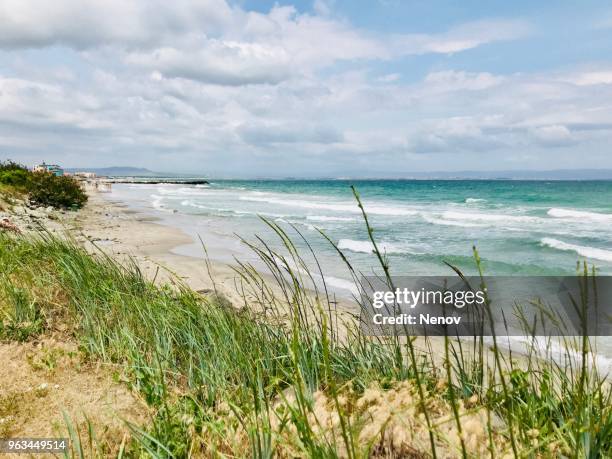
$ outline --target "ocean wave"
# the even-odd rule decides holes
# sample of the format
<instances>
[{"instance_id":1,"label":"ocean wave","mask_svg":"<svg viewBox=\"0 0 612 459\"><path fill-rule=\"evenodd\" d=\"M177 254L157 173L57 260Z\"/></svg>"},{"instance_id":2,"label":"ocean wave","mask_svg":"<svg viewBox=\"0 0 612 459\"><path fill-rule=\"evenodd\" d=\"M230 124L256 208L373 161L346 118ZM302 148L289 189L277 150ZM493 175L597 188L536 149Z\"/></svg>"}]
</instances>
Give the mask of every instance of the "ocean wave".
<instances>
[{"instance_id":1,"label":"ocean wave","mask_svg":"<svg viewBox=\"0 0 612 459\"><path fill-rule=\"evenodd\" d=\"M347 239L340 239L338 243L338 248L341 249L359 253L371 253L375 250L373 244L369 241L362 241ZM376 244L381 252L389 254L394 254L413 253L415 252L400 248L388 243L381 242Z\"/></svg>"},{"instance_id":2,"label":"ocean wave","mask_svg":"<svg viewBox=\"0 0 612 459\"><path fill-rule=\"evenodd\" d=\"M597 222L612 222L612 214L608 214L570 209L558 208L552 208L548 210L547 214L552 217L559 218L570 218L579 219Z\"/></svg>"},{"instance_id":3,"label":"ocean wave","mask_svg":"<svg viewBox=\"0 0 612 459\"><path fill-rule=\"evenodd\" d=\"M242 196L238 199L245 201L262 202L272 204L304 208L328 210L341 212L362 213L357 203L325 203L313 201L308 201L296 199L285 199L270 197L258 197L250 196ZM418 214L418 211L399 207L380 205L365 205L367 214L394 216L410 216Z\"/></svg>"},{"instance_id":4,"label":"ocean wave","mask_svg":"<svg viewBox=\"0 0 612 459\"><path fill-rule=\"evenodd\" d=\"M155 195L151 195L151 198L153 198L153 200L151 203L154 208L159 209L163 207L162 203L163 197Z\"/></svg>"},{"instance_id":5,"label":"ocean wave","mask_svg":"<svg viewBox=\"0 0 612 459\"><path fill-rule=\"evenodd\" d=\"M289 215L264 212L260 212L243 210L232 209L223 207L217 207L199 204L193 200L189 199L183 199L180 204L185 207L190 207L208 211L209 212L223 214L231 214L237 217L258 216L269 218L274 218L278 221L287 222L283 219ZM176 197L164 197L168 199L176 199ZM308 226L312 225L304 224Z\"/></svg>"},{"instance_id":6,"label":"ocean wave","mask_svg":"<svg viewBox=\"0 0 612 459\"><path fill-rule=\"evenodd\" d=\"M266 212L253 211L241 210L228 209L224 208L219 208L218 211L226 212L235 214L239 216L253 216L271 218L281 218L289 217L289 215Z\"/></svg>"},{"instance_id":7,"label":"ocean wave","mask_svg":"<svg viewBox=\"0 0 612 459\"><path fill-rule=\"evenodd\" d=\"M541 245L564 251L573 251L582 256L593 259L612 262L612 251L592 247L586 246L582 246L568 243L552 238L542 238Z\"/></svg>"},{"instance_id":8,"label":"ocean wave","mask_svg":"<svg viewBox=\"0 0 612 459\"><path fill-rule=\"evenodd\" d=\"M286 220L288 219L281 217L275 218L275 222L289 225L294 226L301 226L306 228L310 231L316 231L317 229L315 226L309 223L302 221L290 220Z\"/></svg>"},{"instance_id":9,"label":"ocean wave","mask_svg":"<svg viewBox=\"0 0 612 459\"><path fill-rule=\"evenodd\" d=\"M183 200L181 203L182 206L187 207L193 207L195 208L209 210L209 208L205 206L200 205L191 200Z\"/></svg>"},{"instance_id":10,"label":"ocean wave","mask_svg":"<svg viewBox=\"0 0 612 459\"><path fill-rule=\"evenodd\" d=\"M561 337L556 342L545 336L497 336L497 344L518 353L526 355L535 348L539 351L538 355L547 359L551 359L560 364L567 364L568 355L578 367L582 362L582 354L574 350L563 341ZM609 373L612 368L612 359L597 352L595 352L588 357L587 364L589 367L594 364L594 367L603 374ZM489 337L485 337L485 342L489 344L493 344L493 340Z\"/></svg>"},{"instance_id":11,"label":"ocean wave","mask_svg":"<svg viewBox=\"0 0 612 459\"><path fill-rule=\"evenodd\" d=\"M487 225L475 223L466 222L451 220L447 220L426 215L422 215L422 217L426 222L437 225L464 227L472 228L475 227L483 227Z\"/></svg>"},{"instance_id":12,"label":"ocean wave","mask_svg":"<svg viewBox=\"0 0 612 459\"><path fill-rule=\"evenodd\" d=\"M344 217L324 216L306 216L307 220L323 222L344 221L344 222L349 221L355 221L355 219L351 217Z\"/></svg>"},{"instance_id":13,"label":"ocean wave","mask_svg":"<svg viewBox=\"0 0 612 459\"><path fill-rule=\"evenodd\" d=\"M159 185L147 184L130 184L126 186L129 189L142 190L153 189L157 189ZM115 184L118 185L122 185L120 184Z\"/></svg>"},{"instance_id":14,"label":"ocean wave","mask_svg":"<svg viewBox=\"0 0 612 459\"><path fill-rule=\"evenodd\" d=\"M156 209L157 210L170 213L176 213L176 210L167 208L163 203L163 198L165 197L153 194L150 197L154 199L151 202L152 207Z\"/></svg>"},{"instance_id":15,"label":"ocean wave","mask_svg":"<svg viewBox=\"0 0 612 459\"><path fill-rule=\"evenodd\" d=\"M488 201L486 199L478 198L466 198L464 202L469 204L470 203L475 203L484 202Z\"/></svg>"},{"instance_id":16,"label":"ocean wave","mask_svg":"<svg viewBox=\"0 0 612 459\"><path fill-rule=\"evenodd\" d=\"M460 220L488 222L492 223L503 222L537 223L541 220L537 217L518 215L494 214L445 211L442 215L443 219L454 220Z\"/></svg>"},{"instance_id":17,"label":"ocean wave","mask_svg":"<svg viewBox=\"0 0 612 459\"><path fill-rule=\"evenodd\" d=\"M194 189L196 188L188 189L175 189L159 188L155 191L158 193L165 196L177 197L192 196L204 196L210 193L206 191L201 189Z\"/></svg>"},{"instance_id":18,"label":"ocean wave","mask_svg":"<svg viewBox=\"0 0 612 459\"><path fill-rule=\"evenodd\" d=\"M352 294L357 295L359 294L359 290L355 283L351 281L331 276L324 276L325 283L329 286L333 288L350 291Z\"/></svg>"}]
</instances>

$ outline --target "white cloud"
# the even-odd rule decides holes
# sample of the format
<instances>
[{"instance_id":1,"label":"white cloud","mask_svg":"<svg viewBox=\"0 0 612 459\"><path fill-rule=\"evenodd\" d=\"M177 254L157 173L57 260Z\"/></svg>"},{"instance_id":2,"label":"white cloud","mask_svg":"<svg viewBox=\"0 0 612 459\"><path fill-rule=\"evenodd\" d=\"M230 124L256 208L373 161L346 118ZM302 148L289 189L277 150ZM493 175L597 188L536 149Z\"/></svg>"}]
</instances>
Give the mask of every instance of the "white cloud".
<instances>
[{"instance_id":1,"label":"white cloud","mask_svg":"<svg viewBox=\"0 0 612 459\"><path fill-rule=\"evenodd\" d=\"M185 78L214 84L227 85L257 84L264 83L277 83L291 76L291 57L284 48L253 43L229 42L209 40L206 47L192 52L174 48L160 48L151 53L131 53L125 59L128 64L135 64L150 69L154 69L154 73L159 76Z\"/></svg>"},{"instance_id":2,"label":"white cloud","mask_svg":"<svg viewBox=\"0 0 612 459\"><path fill-rule=\"evenodd\" d=\"M238 127L237 131L241 138L247 143L257 147L265 147L274 144L297 144L303 143L312 144L321 144L325 145L329 144L338 143L343 141L343 134L329 126L304 122L299 124L295 123L288 124L284 123L265 124L259 123L252 123L244 125Z\"/></svg>"},{"instance_id":3,"label":"white cloud","mask_svg":"<svg viewBox=\"0 0 612 459\"><path fill-rule=\"evenodd\" d=\"M471 73L459 71L448 70L430 73L425 77L425 82L435 88L447 91L458 90L480 90L489 88L497 85L503 82L504 78L487 72L475 73Z\"/></svg>"},{"instance_id":4,"label":"white cloud","mask_svg":"<svg viewBox=\"0 0 612 459\"><path fill-rule=\"evenodd\" d=\"M607 71L590 71L577 73L564 78L564 80L580 86L586 86L604 84L612 84L612 69Z\"/></svg>"},{"instance_id":5,"label":"white cloud","mask_svg":"<svg viewBox=\"0 0 612 459\"><path fill-rule=\"evenodd\" d=\"M315 0L313 4L313 8L316 14L323 16L328 16L332 14L332 10L334 1L324 0Z\"/></svg>"},{"instance_id":6,"label":"white cloud","mask_svg":"<svg viewBox=\"0 0 612 459\"><path fill-rule=\"evenodd\" d=\"M56 0L52 2L40 0L6 0L0 9L0 48L10 49L59 45L79 50L93 50L110 47L129 64L136 64L169 77L187 78L215 84L230 84L277 83L294 75L306 75L340 61L393 59L401 56L431 53L454 53L474 48L487 43L518 38L528 33L529 26L521 21L493 20L465 24L442 33L387 36L368 33L331 16L331 3L319 0L314 3L315 14L299 13L293 6L275 6L266 14L245 11L237 7L230 7L225 0L178 0L171 2L159 0Z\"/></svg>"},{"instance_id":7,"label":"white cloud","mask_svg":"<svg viewBox=\"0 0 612 459\"><path fill-rule=\"evenodd\" d=\"M413 153L423 157L433 153L438 159L450 155L460 158L475 154L498 163L506 156L510 162L518 153L555 151L562 147L605 143L612 132L612 108L601 103L612 98L612 86L606 92L590 86L568 86L554 75L518 75L501 77L449 70L430 74L417 83L385 85L369 80L365 73L351 72L326 78L292 79L275 85L251 86L204 85L194 80L164 78L157 74L117 75L109 70L96 70L89 84L76 89L73 81L40 82L21 78L0 78L0 134L4 148L33 155L31 161L39 161L46 151L55 156L61 151L63 161L74 164L143 164L153 168L184 167L223 167L224 162L214 158L234 158L248 173L266 173L263 163L248 163L256 157L276 158L288 168L303 162L313 169L322 164L308 158L321 157L325 164L336 164L338 171L343 163L369 171L374 164L388 164L394 171L406 155ZM360 155L359 164L348 159L347 154ZM564 97L552 97L560 92Z\"/></svg>"},{"instance_id":8,"label":"white cloud","mask_svg":"<svg viewBox=\"0 0 612 459\"><path fill-rule=\"evenodd\" d=\"M320 168L369 172L385 168L399 174L407 159L431 170L438 159L427 161L429 152L450 168L470 157L475 165L557 154L564 148L607 145L612 129L612 86L607 68L533 74L496 74L485 69L466 72L445 56L493 42L524 37L531 31L524 21L494 20L469 23L440 33L389 35L361 30L334 15L329 1L313 4L315 13L301 13L291 6L276 6L266 13L249 12L220 0L135 1L5 0L0 8L0 53L4 65L0 73L0 146L11 156L31 162L53 157L68 165L143 165L153 168L213 173L231 171L265 175L278 166L279 174L297 171L307 175ZM428 53L443 54L430 68L417 69L420 80L406 70L402 57Z\"/></svg>"},{"instance_id":9,"label":"white cloud","mask_svg":"<svg viewBox=\"0 0 612 459\"><path fill-rule=\"evenodd\" d=\"M429 120L419 126L416 131L408 137L408 150L415 153L435 153L452 152L456 153L468 151L475 152L490 151L502 147L504 143L497 133L486 132L490 126L486 119L476 116L470 116L445 119Z\"/></svg>"},{"instance_id":10,"label":"white cloud","mask_svg":"<svg viewBox=\"0 0 612 459\"><path fill-rule=\"evenodd\" d=\"M567 127L563 125L551 125L549 126L541 126L535 127L530 131L538 142L546 146L566 146L575 143L576 141Z\"/></svg>"},{"instance_id":11,"label":"white cloud","mask_svg":"<svg viewBox=\"0 0 612 459\"><path fill-rule=\"evenodd\" d=\"M397 52L401 54L420 54L433 53L450 54L468 50L492 42L523 38L531 33L531 27L527 22L518 20L482 20L461 25L444 33L428 35L405 35L396 37L394 43Z\"/></svg>"},{"instance_id":12,"label":"white cloud","mask_svg":"<svg viewBox=\"0 0 612 459\"><path fill-rule=\"evenodd\" d=\"M224 0L175 0L171 2L157 0L3 0L0 10L0 46L10 48L51 46L57 44L80 49L91 47L112 45L149 47L166 39L184 34L186 30L201 30L208 34L217 32L229 25L234 13Z\"/></svg>"},{"instance_id":13,"label":"white cloud","mask_svg":"<svg viewBox=\"0 0 612 459\"><path fill-rule=\"evenodd\" d=\"M378 78L378 81L385 83L391 83L397 81L402 77L399 73L390 73L392 74L387 74L382 76Z\"/></svg>"}]
</instances>

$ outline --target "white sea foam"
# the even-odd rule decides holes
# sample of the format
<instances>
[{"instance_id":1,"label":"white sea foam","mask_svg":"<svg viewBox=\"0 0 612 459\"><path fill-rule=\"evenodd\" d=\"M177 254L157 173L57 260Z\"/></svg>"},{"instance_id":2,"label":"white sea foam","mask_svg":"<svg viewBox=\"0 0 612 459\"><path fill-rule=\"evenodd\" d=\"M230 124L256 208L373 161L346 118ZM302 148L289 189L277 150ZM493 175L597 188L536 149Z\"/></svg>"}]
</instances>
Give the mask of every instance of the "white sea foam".
<instances>
[{"instance_id":1,"label":"white sea foam","mask_svg":"<svg viewBox=\"0 0 612 459\"><path fill-rule=\"evenodd\" d=\"M151 203L153 207L157 210L165 212L173 213L176 212L172 209L168 209L163 203L163 201L164 197L152 193L151 198L154 198L153 199Z\"/></svg>"},{"instance_id":2,"label":"white sea foam","mask_svg":"<svg viewBox=\"0 0 612 459\"><path fill-rule=\"evenodd\" d=\"M585 257L599 260L612 262L612 251L592 247L586 246L582 246L568 243L552 238L544 238L540 241L542 245L565 251L573 251L580 255Z\"/></svg>"},{"instance_id":3,"label":"white sea foam","mask_svg":"<svg viewBox=\"0 0 612 459\"><path fill-rule=\"evenodd\" d=\"M500 336L497 337L497 344L505 348L511 349L515 352L526 354L535 348L540 352L539 356L549 359L561 364L567 364L568 356L575 365L578 366L582 363L582 354L568 347L561 338L556 342L545 336ZM589 367L593 367L603 374L609 373L612 368L612 359L598 353L593 353L586 362ZM485 342L490 344L494 343L491 337L485 337Z\"/></svg>"},{"instance_id":4,"label":"white sea foam","mask_svg":"<svg viewBox=\"0 0 612 459\"><path fill-rule=\"evenodd\" d=\"M200 209L209 209L205 206L203 206L198 204L191 200L183 200L181 203L182 206L187 207L192 207Z\"/></svg>"},{"instance_id":5,"label":"white sea foam","mask_svg":"<svg viewBox=\"0 0 612 459\"><path fill-rule=\"evenodd\" d=\"M437 218L424 214L423 213L422 218L429 223L437 225L451 226L462 227L483 227L487 225L476 223L451 220L446 220L441 218Z\"/></svg>"},{"instance_id":6,"label":"white sea foam","mask_svg":"<svg viewBox=\"0 0 612 459\"><path fill-rule=\"evenodd\" d=\"M356 203L351 202L341 203L326 203L314 201L309 201L298 199L287 199L272 197L258 197L249 195L247 196L242 196L238 199L245 201L262 202L279 205L303 208L328 210L342 212L360 213L361 211ZM409 216L419 214L416 210L409 209L401 207L381 205L367 205L366 208L367 213L371 214L393 216Z\"/></svg>"},{"instance_id":7,"label":"white sea foam","mask_svg":"<svg viewBox=\"0 0 612 459\"><path fill-rule=\"evenodd\" d=\"M559 218L569 218L578 219L597 222L608 222L612 223L612 214L608 214L593 212L576 210L572 209L556 208L552 208L548 210L547 214L552 217Z\"/></svg>"},{"instance_id":8,"label":"white sea foam","mask_svg":"<svg viewBox=\"0 0 612 459\"><path fill-rule=\"evenodd\" d=\"M183 187L179 188L173 187L172 188L166 187L157 187L157 193L168 196L207 196L211 195L216 194L215 191L204 189L206 188Z\"/></svg>"},{"instance_id":9,"label":"white sea foam","mask_svg":"<svg viewBox=\"0 0 612 459\"><path fill-rule=\"evenodd\" d=\"M355 295L359 295L359 290L355 283L351 281L331 276L324 276L325 281L327 285L331 287L348 291Z\"/></svg>"},{"instance_id":10,"label":"white sea foam","mask_svg":"<svg viewBox=\"0 0 612 459\"><path fill-rule=\"evenodd\" d=\"M342 221L355 221L355 219L350 217L345 217L325 216L306 216L307 220L323 222Z\"/></svg>"},{"instance_id":11,"label":"white sea foam","mask_svg":"<svg viewBox=\"0 0 612 459\"><path fill-rule=\"evenodd\" d=\"M369 241L358 241L347 239L341 239L338 243L338 249L349 250L354 252L367 253L372 253L374 249L373 244Z\"/></svg>"},{"instance_id":12,"label":"white sea foam","mask_svg":"<svg viewBox=\"0 0 612 459\"><path fill-rule=\"evenodd\" d=\"M374 249L373 244L369 241L360 241L348 239L340 239L338 243L338 248L340 249L347 250L359 253L372 253ZM379 250L384 253L391 254L413 253L415 252L400 248L388 243L381 242L377 244Z\"/></svg>"},{"instance_id":13,"label":"white sea foam","mask_svg":"<svg viewBox=\"0 0 612 459\"><path fill-rule=\"evenodd\" d=\"M486 202L486 199L478 198L466 198L465 201L465 203L471 203Z\"/></svg>"},{"instance_id":14,"label":"white sea foam","mask_svg":"<svg viewBox=\"0 0 612 459\"><path fill-rule=\"evenodd\" d=\"M536 223L541 220L537 217L521 215L492 214L482 213L473 213L463 212L447 211L442 214L443 219L470 221L476 221L494 223L500 222L505 223L509 222L532 223Z\"/></svg>"},{"instance_id":15,"label":"white sea foam","mask_svg":"<svg viewBox=\"0 0 612 459\"><path fill-rule=\"evenodd\" d=\"M158 188L158 185L148 184L131 184L127 185L128 190L129 189L133 189L137 190L156 189Z\"/></svg>"}]
</instances>

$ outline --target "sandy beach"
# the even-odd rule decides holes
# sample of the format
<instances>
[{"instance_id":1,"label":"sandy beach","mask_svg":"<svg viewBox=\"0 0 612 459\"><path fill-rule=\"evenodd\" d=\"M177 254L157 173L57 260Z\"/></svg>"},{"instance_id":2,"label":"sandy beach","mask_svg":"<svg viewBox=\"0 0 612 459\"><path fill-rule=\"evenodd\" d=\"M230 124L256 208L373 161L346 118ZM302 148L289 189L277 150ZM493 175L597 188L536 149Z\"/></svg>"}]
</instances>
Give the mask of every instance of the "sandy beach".
<instances>
[{"instance_id":1,"label":"sandy beach","mask_svg":"<svg viewBox=\"0 0 612 459\"><path fill-rule=\"evenodd\" d=\"M130 258L136 262L146 277L162 284L172 279L179 279L195 291L208 292L216 290L234 303L239 301L235 286L237 276L231 267L211 260L207 265L203 248L201 258L186 256L175 253L171 250L182 245L197 243L194 239L180 229L163 224L156 217L129 209L125 204L105 198L100 194L91 192L87 206L67 222L66 228L91 251L101 250L118 259L125 261Z\"/></svg>"}]
</instances>

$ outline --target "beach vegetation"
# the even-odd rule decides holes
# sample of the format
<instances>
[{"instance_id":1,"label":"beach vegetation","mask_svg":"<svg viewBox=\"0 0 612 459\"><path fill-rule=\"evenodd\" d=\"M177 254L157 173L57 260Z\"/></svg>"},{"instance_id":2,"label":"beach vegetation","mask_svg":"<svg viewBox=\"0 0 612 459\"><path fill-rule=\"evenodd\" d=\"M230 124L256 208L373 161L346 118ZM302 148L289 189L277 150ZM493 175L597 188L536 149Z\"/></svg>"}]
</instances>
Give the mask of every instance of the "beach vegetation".
<instances>
[{"instance_id":1,"label":"beach vegetation","mask_svg":"<svg viewBox=\"0 0 612 459\"><path fill-rule=\"evenodd\" d=\"M4 162L0 162L0 190L4 196L13 197L20 194L27 196L32 204L63 209L77 209L82 207L87 200L87 196L76 180L69 176L58 176L45 172L32 172L24 166L9 160Z\"/></svg>"},{"instance_id":2,"label":"beach vegetation","mask_svg":"<svg viewBox=\"0 0 612 459\"><path fill-rule=\"evenodd\" d=\"M68 176L58 176L45 172L35 172L31 174L27 189L30 201L35 204L43 206L51 206L55 208L68 209L77 209L82 207L87 201L87 196L77 181Z\"/></svg>"},{"instance_id":3,"label":"beach vegetation","mask_svg":"<svg viewBox=\"0 0 612 459\"><path fill-rule=\"evenodd\" d=\"M442 338L438 346L426 339L366 336L356 315L338 308L334 295L329 291L314 252L299 253L291 238L304 238L297 228L291 228L293 236L274 222L265 221L278 237L282 251L262 240L244 241L267 269L266 277L250 263L237 261L236 272L244 304L231 304L214 291L205 295L192 291L178 279L161 286L146 278L133 259L122 264L101 252L92 255L70 238L60 238L44 232L33 236L0 235L0 340L26 340L50 332L59 319L70 326L68 333L88 360L105 362L120 369L120 379L142 397L153 413L146 424L127 423L132 437L111 449L91 425L82 433L68 417L65 423L73 457L104 456L136 457L316 457L320 458L411 457L609 457L612 453L612 393L607 379L593 366L593 347L587 334L568 343L562 359L552 359L546 350L535 346L522 358L504 352L495 338L488 346L481 337L465 340ZM364 209L365 224L384 278L391 280L387 258L379 251ZM342 252L335 248L358 283L359 276Z\"/></svg>"}]
</instances>

